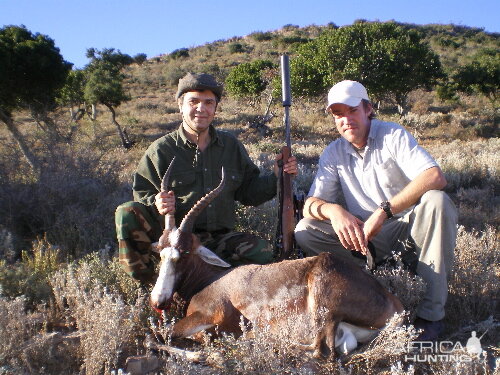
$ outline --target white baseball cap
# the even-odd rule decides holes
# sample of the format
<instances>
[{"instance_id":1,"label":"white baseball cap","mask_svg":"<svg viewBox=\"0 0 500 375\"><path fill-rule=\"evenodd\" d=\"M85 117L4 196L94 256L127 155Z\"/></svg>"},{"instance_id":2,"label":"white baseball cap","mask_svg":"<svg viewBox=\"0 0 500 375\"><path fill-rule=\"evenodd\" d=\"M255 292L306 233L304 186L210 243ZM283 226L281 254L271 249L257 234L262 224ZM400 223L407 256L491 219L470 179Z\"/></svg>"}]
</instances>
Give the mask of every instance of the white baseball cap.
<instances>
[{"instance_id":1,"label":"white baseball cap","mask_svg":"<svg viewBox=\"0 0 500 375\"><path fill-rule=\"evenodd\" d=\"M345 80L336 84L329 90L328 97L328 104L326 108L328 110L329 107L334 104L341 103L349 106L354 107L359 105L362 99L369 100L367 92L365 87L360 83L356 81L349 80Z\"/></svg>"}]
</instances>

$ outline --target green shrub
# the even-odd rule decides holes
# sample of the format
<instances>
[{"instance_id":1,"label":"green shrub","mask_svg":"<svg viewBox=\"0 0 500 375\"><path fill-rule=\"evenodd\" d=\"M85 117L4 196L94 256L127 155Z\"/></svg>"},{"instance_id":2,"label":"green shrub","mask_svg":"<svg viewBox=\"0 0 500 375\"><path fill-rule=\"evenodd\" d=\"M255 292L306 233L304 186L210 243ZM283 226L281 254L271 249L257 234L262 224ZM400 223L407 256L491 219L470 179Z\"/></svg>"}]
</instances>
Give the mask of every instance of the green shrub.
<instances>
[{"instance_id":1,"label":"green shrub","mask_svg":"<svg viewBox=\"0 0 500 375\"><path fill-rule=\"evenodd\" d=\"M22 251L22 259L14 264L8 264L4 261L0 260L0 295L11 298L23 296L31 307L40 303L47 303L52 296L49 280L52 276L61 266L61 254L59 249L53 246L44 239L34 242L31 251Z\"/></svg>"},{"instance_id":2,"label":"green shrub","mask_svg":"<svg viewBox=\"0 0 500 375\"><path fill-rule=\"evenodd\" d=\"M245 46L240 43L235 42L228 45L228 49L230 53L234 54L235 53L242 53L246 51Z\"/></svg>"},{"instance_id":3,"label":"green shrub","mask_svg":"<svg viewBox=\"0 0 500 375\"><path fill-rule=\"evenodd\" d=\"M221 68L221 66L215 63L213 64L203 64L200 69L200 72L210 74L215 77L218 81L223 82L224 82L227 74L225 70L226 69Z\"/></svg>"},{"instance_id":4,"label":"green shrub","mask_svg":"<svg viewBox=\"0 0 500 375\"><path fill-rule=\"evenodd\" d=\"M298 43L306 43L310 41L310 40L311 39L296 35L292 35L294 36L284 36L280 38L279 39L279 43L284 45L288 45Z\"/></svg>"},{"instance_id":5,"label":"green shrub","mask_svg":"<svg viewBox=\"0 0 500 375\"><path fill-rule=\"evenodd\" d=\"M164 67L163 71L163 75L167 84L171 86L177 85L180 78L181 78L188 72L185 70L177 65L173 65L169 64Z\"/></svg>"},{"instance_id":6,"label":"green shrub","mask_svg":"<svg viewBox=\"0 0 500 375\"><path fill-rule=\"evenodd\" d=\"M173 51L168 55L173 59L185 58L189 57L189 49L185 48L181 48Z\"/></svg>"},{"instance_id":7,"label":"green shrub","mask_svg":"<svg viewBox=\"0 0 500 375\"><path fill-rule=\"evenodd\" d=\"M288 31L292 31L298 29L299 27L298 25L288 24L287 24L283 26L283 30Z\"/></svg>"},{"instance_id":8,"label":"green shrub","mask_svg":"<svg viewBox=\"0 0 500 375\"><path fill-rule=\"evenodd\" d=\"M371 23L359 22L351 26L325 31L317 38L300 46L298 50L298 55L291 63L291 79L292 89L299 95L315 96L326 93L329 87L334 83L344 79L350 79L362 82L370 93L371 100L391 97L402 109L407 108L407 99L410 92L419 88L429 88L444 76L439 58L424 41L417 31L407 30L393 22L382 23L376 22ZM394 79L394 77L404 77L404 79Z\"/></svg>"},{"instance_id":9,"label":"green shrub","mask_svg":"<svg viewBox=\"0 0 500 375\"><path fill-rule=\"evenodd\" d=\"M247 97L254 97L260 94L265 89L267 85L262 76L263 70L273 68L274 64L268 60L256 60L249 63L242 63L231 70L226 79L226 89L229 95L240 98Z\"/></svg>"},{"instance_id":10,"label":"green shrub","mask_svg":"<svg viewBox=\"0 0 500 375\"><path fill-rule=\"evenodd\" d=\"M147 54L143 53L137 53L133 58L134 62L140 65L142 65L147 59Z\"/></svg>"},{"instance_id":11,"label":"green shrub","mask_svg":"<svg viewBox=\"0 0 500 375\"><path fill-rule=\"evenodd\" d=\"M264 32L258 31L250 34L249 36L256 41L260 42L270 40L274 38L274 34L270 32Z\"/></svg>"}]
</instances>

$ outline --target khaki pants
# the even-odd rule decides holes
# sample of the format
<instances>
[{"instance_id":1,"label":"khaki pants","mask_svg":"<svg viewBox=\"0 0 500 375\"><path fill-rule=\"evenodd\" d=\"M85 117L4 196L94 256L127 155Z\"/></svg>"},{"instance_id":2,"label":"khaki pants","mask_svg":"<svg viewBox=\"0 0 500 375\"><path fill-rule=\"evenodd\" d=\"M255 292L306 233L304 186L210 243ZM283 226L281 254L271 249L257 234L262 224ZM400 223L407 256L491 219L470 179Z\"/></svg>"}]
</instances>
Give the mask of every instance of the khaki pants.
<instances>
[{"instance_id":1,"label":"khaki pants","mask_svg":"<svg viewBox=\"0 0 500 375\"><path fill-rule=\"evenodd\" d=\"M425 295L417 310L417 315L424 319L435 321L442 319L445 314L444 308L448 292L447 281L452 268L457 231L457 211L451 199L443 191L431 190L424 194L412 210L400 218L393 218L386 221L380 233L371 240L375 248L375 262L380 263L391 256L393 252L400 252L404 262L426 282L427 286ZM295 230L295 238L300 247L308 255L314 255L324 252L331 252L362 265L365 264L364 256L346 249L342 246L329 221L322 221L305 218L298 223Z\"/></svg>"}]
</instances>

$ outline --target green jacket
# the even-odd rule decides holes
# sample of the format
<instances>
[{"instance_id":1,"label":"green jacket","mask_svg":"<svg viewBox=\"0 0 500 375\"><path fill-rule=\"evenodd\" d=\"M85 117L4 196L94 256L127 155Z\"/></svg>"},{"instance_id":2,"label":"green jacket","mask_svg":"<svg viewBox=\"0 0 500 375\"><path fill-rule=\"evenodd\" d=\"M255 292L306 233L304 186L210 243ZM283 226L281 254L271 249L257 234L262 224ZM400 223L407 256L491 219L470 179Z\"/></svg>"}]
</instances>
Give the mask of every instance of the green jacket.
<instances>
[{"instance_id":1,"label":"green jacket","mask_svg":"<svg viewBox=\"0 0 500 375\"><path fill-rule=\"evenodd\" d=\"M275 197L277 186L277 179L274 173L266 174L261 174L259 169L251 160L243 145L230 133L210 127L211 142L204 151L200 152L196 145L189 141L185 136L181 125L179 129L164 136L152 143L140 161L134 177L133 188L134 200L152 207L154 212L158 214L154 204L154 197L159 191L161 180L172 158L176 156L170 179L170 185L176 196L176 224L179 225L181 220L193 205L204 195L213 189L220 183L222 165L226 175L226 184L224 189L221 193L199 216L195 224L194 231L209 231L230 230L234 229L236 219L235 206L235 200L245 205L257 206Z\"/></svg>"}]
</instances>

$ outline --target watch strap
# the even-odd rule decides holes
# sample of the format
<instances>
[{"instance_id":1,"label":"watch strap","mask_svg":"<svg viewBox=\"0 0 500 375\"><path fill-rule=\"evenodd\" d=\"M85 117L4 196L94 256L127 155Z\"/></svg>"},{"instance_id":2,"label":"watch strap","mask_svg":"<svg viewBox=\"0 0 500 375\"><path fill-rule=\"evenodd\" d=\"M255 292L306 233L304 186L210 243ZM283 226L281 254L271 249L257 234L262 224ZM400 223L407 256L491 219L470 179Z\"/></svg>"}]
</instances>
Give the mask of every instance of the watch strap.
<instances>
[{"instance_id":1,"label":"watch strap","mask_svg":"<svg viewBox=\"0 0 500 375\"><path fill-rule=\"evenodd\" d=\"M379 206L386 214L388 219L394 216L391 209L391 204L387 201L383 201Z\"/></svg>"}]
</instances>

